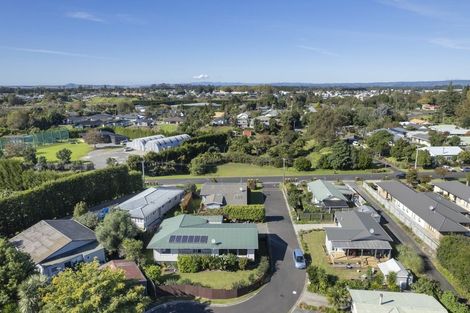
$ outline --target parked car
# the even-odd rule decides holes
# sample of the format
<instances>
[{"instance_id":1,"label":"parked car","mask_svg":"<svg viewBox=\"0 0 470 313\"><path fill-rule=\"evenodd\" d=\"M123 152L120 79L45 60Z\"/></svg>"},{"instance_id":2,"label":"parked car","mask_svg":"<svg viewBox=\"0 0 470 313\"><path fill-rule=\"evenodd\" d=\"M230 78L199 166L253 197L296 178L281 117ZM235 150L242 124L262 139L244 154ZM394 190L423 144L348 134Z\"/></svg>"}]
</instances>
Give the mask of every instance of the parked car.
<instances>
[{"instance_id":1,"label":"parked car","mask_svg":"<svg viewBox=\"0 0 470 313\"><path fill-rule=\"evenodd\" d=\"M450 166L446 165L445 165L441 167L445 169L449 172L456 172L456 169Z\"/></svg>"},{"instance_id":2,"label":"parked car","mask_svg":"<svg viewBox=\"0 0 470 313\"><path fill-rule=\"evenodd\" d=\"M466 167L462 167L461 170L463 172L470 172L470 167L468 166L464 166Z\"/></svg>"},{"instance_id":3,"label":"parked car","mask_svg":"<svg viewBox=\"0 0 470 313\"><path fill-rule=\"evenodd\" d=\"M103 220L105 216L109 213L109 207L104 207L106 208L101 209L98 213L97 215L99 220Z\"/></svg>"},{"instance_id":4,"label":"parked car","mask_svg":"<svg viewBox=\"0 0 470 313\"><path fill-rule=\"evenodd\" d=\"M406 178L406 174L403 172L396 172L395 174L395 178L399 179L403 179Z\"/></svg>"},{"instance_id":5,"label":"parked car","mask_svg":"<svg viewBox=\"0 0 470 313\"><path fill-rule=\"evenodd\" d=\"M296 268L299 269L305 269L306 267L306 263L304 255L301 249L294 249L293 254L294 263Z\"/></svg>"}]
</instances>

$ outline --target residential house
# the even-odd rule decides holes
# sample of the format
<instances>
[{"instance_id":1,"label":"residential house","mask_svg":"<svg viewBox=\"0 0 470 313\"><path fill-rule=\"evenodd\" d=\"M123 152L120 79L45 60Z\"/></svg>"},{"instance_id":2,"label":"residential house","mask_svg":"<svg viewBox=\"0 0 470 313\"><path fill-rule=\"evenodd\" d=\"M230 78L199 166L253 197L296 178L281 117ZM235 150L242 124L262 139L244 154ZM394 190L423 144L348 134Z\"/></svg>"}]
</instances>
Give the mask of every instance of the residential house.
<instances>
[{"instance_id":1,"label":"residential house","mask_svg":"<svg viewBox=\"0 0 470 313\"><path fill-rule=\"evenodd\" d=\"M258 248L258 231L255 223L222 223L224 217L220 216L196 216L183 214L171 218L165 219L160 225L156 233L146 248L153 250L153 255L156 262L176 262L179 254L202 254L216 256L228 254L233 254L239 257L245 257L251 260L255 260L255 253Z\"/></svg>"},{"instance_id":2,"label":"residential house","mask_svg":"<svg viewBox=\"0 0 470 313\"><path fill-rule=\"evenodd\" d=\"M202 198L202 203L206 209L217 209L222 207L226 205L248 205L248 189L246 183L205 183L201 188L200 195Z\"/></svg>"},{"instance_id":3,"label":"residential house","mask_svg":"<svg viewBox=\"0 0 470 313\"><path fill-rule=\"evenodd\" d=\"M113 144L118 145L124 142L127 142L129 138L125 136L113 133L108 131L100 130L100 134L104 141L104 142Z\"/></svg>"},{"instance_id":4,"label":"residential house","mask_svg":"<svg viewBox=\"0 0 470 313\"><path fill-rule=\"evenodd\" d=\"M179 125L183 123L184 121L185 120L181 117L176 116L174 117L170 117L163 119L163 124Z\"/></svg>"},{"instance_id":5,"label":"residential house","mask_svg":"<svg viewBox=\"0 0 470 313\"><path fill-rule=\"evenodd\" d=\"M147 289L147 279L142 272L139 267L134 261L124 260L112 260L100 266L100 268L108 268L114 270L121 270L124 274L125 278L132 284L141 285Z\"/></svg>"},{"instance_id":6,"label":"residential house","mask_svg":"<svg viewBox=\"0 0 470 313\"><path fill-rule=\"evenodd\" d=\"M460 147L452 146L434 146L430 147L423 147L419 149L419 151L423 151L425 150L429 152L432 158L439 157L443 157L448 160L452 160L453 158L457 157L459 153L463 151Z\"/></svg>"},{"instance_id":7,"label":"residential house","mask_svg":"<svg viewBox=\"0 0 470 313\"><path fill-rule=\"evenodd\" d=\"M377 290L360 290L350 289L349 292L351 296L351 313L447 313L447 310L434 297L424 294L415 293L393 292Z\"/></svg>"},{"instance_id":8,"label":"residential house","mask_svg":"<svg viewBox=\"0 0 470 313\"><path fill-rule=\"evenodd\" d=\"M365 213L369 214L377 223L380 223L381 221L381 215L372 207L368 205L361 205L353 209L357 212Z\"/></svg>"},{"instance_id":9,"label":"residential house","mask_svg":"<svg viewBox=\"0 0 470 313\"><path fill-rule=\"evenodd\" d=\"M407 135L408 140L412 143L429 147L431 147L430 137L428 133L429 132L417 131L409 131Z\"/></svg>"},{"instance_id":10,"label":"residential house","mask_svg":"<svg viewBox=\"0 0 470 313\"><path fill-rule=\"evenodd\" d=\"M237 115L237 126L243 129L246 128L248 128L250 124L250 116L248 112L244 112Z\"/></svg>"},{"instance_id":11,"label":"residential house","mask_svg":"<svg viewBox=\"0 0 470 313\"><path fill-rule=\"evenodd\" d=\"M184 195L184 191L177 188L168 188L164 187L156 188L152 187L119 204L117 207L122 210L128 211L131 217L131 220L141 229L146 230L155 225L155 223L162 219L164 214L179 204Z\"/></svg>"},{"instance_id":12,"label":"residential house","mask_svg":"<svg viewBox=\"0 0 470 313\"><path fill-rule=\"evenodd\" d=\"M446 197L459 206L470 212L470 187L457 181L444 181L440 182L433 183L434 187L434 192L438 193Z\"/></svg>"},{"instance_id":13,"label":"residential house","mask_svg":"<svg viewBox=\"0 0 470 313\"><path fill-rule=\"evenodd\" d=\"M434 130L438 132L447 133L451 136L462 136L467 135L470 131L469 129L462 128L458 126L450 124L438 124L440 125L435 125L428 127L432 130Z\"/></svg>"},{"instance_id":14,"label":"residential house","mask_svg":"<svg viewBox=\"0 0 470 313\"><path fill-rule=\"evenodd\" d=\"M226 117L225 112L214 112L213 118L211 122L211 125L220 126L225 125L227 121Z\"/></svg>"},{"instance_id":15,"label":"residential house","mask_svg":"<svg viewBox=\"0 0 470 313\"><path fill-rule=\"evenodd\" d=\"M39 270L41 274L51 277L63 270L72 267L81 262L91 262L96 259L102 264L105 260L104 248L99 244L93 231L81 224L71 219L66 220L43 220L30 227L9 240L17 249L29 254Z\"/></svg>"},{"instance_id":16,"label":"residential house","mask_svg":"<svg viewBox=\"0 0 470 313\"><path fill-rule=\"evenodd\" d=\"M429 111L434 111L438 110L440 106L436 104L422 104L422 110Z\"/></svg>"},{"instance_id":17,"label":"residential house","mask_svg":"<svg viewBox=\"0 0 470 313\"><path fill-rule=\"evenodd\" d=\"M351 211L344 212L335 212L335 222L338 227L325 227L326 236L325 239L325 245L330 256L335 257L339 255L348 257L367 256L374 256L375 258L390 257L392 248L390 244L393 240L384 230L370 214L361 212Z\"/></svg>"},{"instance_id":18,"label":"residential house","mask_svg":"<svg viewBox=\"0 0 470 313\"><path fill-rule=\"evenodd\" d=\"M437 199L424 193L417 192L397 181L384 181L374 183L377 189L376 198L385 208L407 226L424 242L433 249L436 249L442 236L448 234L461 234L465 235L469 233L470 222L470 218L460 213L451 202L443 198Z\"/></svg>"},{"instance_id":19,"label":"residential house","mask_svg":"<svg viewBox=\"0 0 470 313\"><path fill-rule=\"evenodd\" d=\"M349 204L351 197L353 193L347 188L335 185L331 182L319 179L308 183L307 186L308 191L312 193L312 203L316 205L320 206L331 211L331 209L336 209L349 208Z\"/></svg>"},{"instance_id":20,"label":"residential house","mask_svg":"<svg viewBox=\"0 0 470 313\"><path fill-rule=\"evenodd\" d=\"M396 273L396 283L400 288L401 290L406 289L413 283L413 275L404 267L402 263L392 258L385 262L378 264L378 267L381 272L386 280L388 275L392 272Z\"/></svg>"}]
</instances>

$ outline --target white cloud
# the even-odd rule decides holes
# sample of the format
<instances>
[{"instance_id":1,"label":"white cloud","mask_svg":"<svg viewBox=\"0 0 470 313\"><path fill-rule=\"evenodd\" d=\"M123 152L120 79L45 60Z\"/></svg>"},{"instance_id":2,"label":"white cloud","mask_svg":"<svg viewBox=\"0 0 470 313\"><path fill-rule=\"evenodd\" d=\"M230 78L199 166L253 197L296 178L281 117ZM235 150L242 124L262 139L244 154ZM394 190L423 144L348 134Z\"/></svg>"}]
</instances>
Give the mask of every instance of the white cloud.
<instances>
[{"instance_id":1,"label":"white cloud","mask_svg":"<svg viewBox=\"0 0 470 313\"><path fill-rule=\"evenodd\" d=\"M18 47L4 46L0 46L0 48L17 51L24 52L34 53L45 54L57 55L73 57L87 58L100 59L108 59L110 58L85 54L70 52L54 50L44 49L26 48Z\"/></svg>"},{"instance_id":2,"label":"white cloud","mask_svg":"<svg viewBox=\"0 0 470 313\"><path fill-rule=\"evenodd\" d=\"M104 19L100 18L93 14L88 12L80 11L76 11L72 12L69 12L65 15L70 18L86 20L95 22L104 23L105 21Z\"/></svg>"},{"instance_id":3,"label":"white cloud","mask_svg":"<svg viewBox=\"0 0 470 313\"><path fill-rule=\"evenodd\" d=\"M192 79L199 79L197 80L205 79L209 78L209 75L207 74L200 74L192 77L194 78Z\"/></svg>"},{"instance_id":4,"label":"white cloud","mask_svg":"<svg viewBox=\"0 0 470 313\"><path fill-rule=\"evenodd\" d=\"M429 39L429 43L442 47L451 49L460 50L470 50L470 42L468 41L456 40L448 38L434 38L430 40Z\"/></svg>"},{"instance_id":5,"label":"white cloud","mask_svg":"<svg viewBox=\"0 0 470 313\"><path fill-rule=\"evenodd\" d=\"M337 57L341 55L338 54L321 48L319 48L303 45L297 45L297 48L301 48L302 49L311 51L315 52L319 54L323 54L324 55Z\"/></svg>"}]
</instances>

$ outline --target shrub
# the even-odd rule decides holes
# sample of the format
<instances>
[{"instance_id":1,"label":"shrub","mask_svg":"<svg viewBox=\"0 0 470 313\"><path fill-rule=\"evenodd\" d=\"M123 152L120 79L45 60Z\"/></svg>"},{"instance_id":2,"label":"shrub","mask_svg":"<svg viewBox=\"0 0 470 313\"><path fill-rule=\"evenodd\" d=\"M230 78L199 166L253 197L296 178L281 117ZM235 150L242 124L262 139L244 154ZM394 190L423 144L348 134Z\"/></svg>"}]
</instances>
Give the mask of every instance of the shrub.
<instances>
[{"instance_id":1,"label":"shrub","mask_svg":"<svg viewBox=\"0 0 470 313\"><path fill-rule=\"evenodd\" d=\"M311 169L312 165L310 160L305 157L298 157L294 162L294 168L299 171L308 171Z\"/></svg>"},{"instance_id":2,"label":"shrub","mask_svg":"<svg viewBox=\"0 0 470 313\"><path fill-rule=\"evenodd\" d=\"M74 207L73 216L75 218L77 218L83 215L88 212L87 206L85 202L83 201L79 201L81 202L76 203Z\"/></svg>"},{"instance_id":3,"label":"shrub","mask_svg":"<svg viewBox=\"0 0 470 313\"><path fill-rule=\"evenodd\" d=\"M162 274L161 267L157 265L148 265L144 267L144 269L145 275L153 282L157 284L160 283L161 278Z\"/></svg>"},{"instance_id":4,"label":"shrub","mask_svg":"<svg viewBox=\"0 0 470 313\"><path fill-rule=\"evenodd\" d=\"M200 257L196 255L179 255L177 259L177 266L178 270L182 273L195 273L201 270L201 266Z\"/></svg>"},{"instance_id":5,"label":"shrub","mask_svg":"<svg viewBox=\"0 0 470 313\"><path fill-rule=\"evenodd\" d=\"M238 261L238 266L240 270L244 270L246 269L249 262L248 258L239 258Z\"/></svg>"},{"instance_id":6,"label":"shrub","mask_svg":"<svg viewBox=\"0 0 470 313\"><path fill-rule=\"evenodd\" d=\"M470 275L467 274L470 272L470 238L453 234L452 236L445 236L441 239L440 244L437 250L437 258L441 265L450 272L453 276L460 284L464 288L466 292L470 292Z\"/></svg>"},{"instance_id":7,"label":"shrub","mask_svg":"<svg viewBox=\"0 0 470 313\"><path fill-rule=\"evenodd\" d=\"M89 228L93 230L98 226L99 222L98 216L94 213L92 212L88 212L76 218L74 217L75 220L80 223Z\"/></svg>"},{"instance_id":8,"label":"shrub","mask_svg":"<svg viewBox=\"0 0 470 313\"><path fill-rule=\"evenodd\" d=\"M269 260L266 256L262 256L264 257L261 257L259 264L256 270L256 273L258 277L261 277L265 275L269 269L270 267Z\"/></svg>"},{"instance_id":9,"label":"shrub","mask_svg":"<svg viewBox=\"0 0 470 313\"><path fill-rule=\"evenodd\" d=\"M398 253L398 260L406 267L412 270L415 274L419 274L424 273L424 262L421 256L416 251L405 245L400 245L397 247Z\"/></svg>"},{"instance_id":10,"label":"shrub","mask_svg":"<svg viewBox=\"0 0 470 313\"><path fill-rule=\"evenodd\" d=\"M221 270L230 271L236 271L238 268L238 257L233 254L228 254L226 255L222 255L220 258L222 262L221 263Z\"/></svg>"},{"instance_id":11,"label":"shrub","mask_svg":"<svg viewBox=\"0 0 470 313\"><path fill-rule=\"evenodd\" d=\"M439 299L441 303L445 306L448 311L452 313L468 313L470 312L470 308L464 303L460 303L458 297L454 295L451 291L445 291L441 296Z\"/></svg>"},{"instance_id":12,"label":"shrub","mask_svg":"<svg viewBox=\"0 0 470 313\"><path fill-rule=\"evenodd\" d=\"M228 205L223 208L223 214L228 218L233 220L242 221L259 222L263 222L265 218L265 209L264 205L256 204L258 205Z\"/></svg>"}]
</instances>

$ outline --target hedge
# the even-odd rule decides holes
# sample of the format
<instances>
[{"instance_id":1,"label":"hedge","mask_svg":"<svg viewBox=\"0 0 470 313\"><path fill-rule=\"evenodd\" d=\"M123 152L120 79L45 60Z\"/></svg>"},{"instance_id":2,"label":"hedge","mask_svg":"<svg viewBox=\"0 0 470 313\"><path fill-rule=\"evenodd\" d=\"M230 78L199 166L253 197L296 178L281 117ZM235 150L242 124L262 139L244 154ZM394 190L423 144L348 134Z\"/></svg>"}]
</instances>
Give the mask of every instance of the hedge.
<instances>
[{"instance_id":1,"label":"hedge","mask_svg":"<svg viewBox=\"0 0 470 313\"><path fill-rule=\"evenodd\" d=\"M458 283L464 288L466 293L470 293L470 275L467 274L470 272L470 238L459 235L452 235L448 236L444 236L441 240L437 252L437 259L442 266L449 271Z\"/></svg>"},{"instance_id":2,"label":"hedge","mask_svg":"<svg viewBox=\"0 0 470 313\"><path fill-rule=\"evenodd\" d=\"M265 206L261 204L254 204L252 205L228 205L220 209L212 209L205 212L200 212L204 215L223 215L227 218L233 220L251 222L264 222L265 218Z\"/></svg>"},{"instance_id":3,"label":"hedge","mask_svg":"<svg viewBox=\"0 0 470 313\"><path fill-rule=\"evenodd\" d=\"M64 217L73 213L74 205L79 202L83 201L92 206L114 198L135 192L142 189L142 180L139 172L129 172L126 166L118 166L87 172L75 174L52 181L47 182L37 187L16 193L11 196L0 199L0 235L10 236L29 227L43 219L51 219Z\"/></svg>"}]
</instances>

